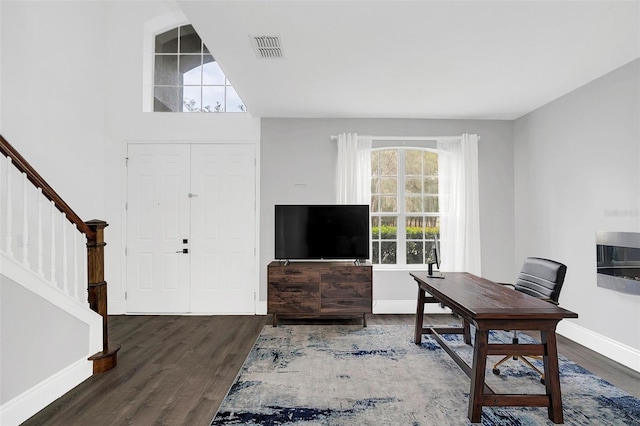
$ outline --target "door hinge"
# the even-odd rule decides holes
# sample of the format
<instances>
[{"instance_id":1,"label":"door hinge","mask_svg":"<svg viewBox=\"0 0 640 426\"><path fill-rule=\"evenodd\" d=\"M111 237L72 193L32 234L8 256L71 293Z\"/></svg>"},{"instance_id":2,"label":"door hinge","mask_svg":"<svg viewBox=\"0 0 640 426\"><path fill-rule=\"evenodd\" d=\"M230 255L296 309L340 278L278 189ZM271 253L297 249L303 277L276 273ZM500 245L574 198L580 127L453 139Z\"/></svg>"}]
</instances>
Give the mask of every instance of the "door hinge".
<instances>
[{"instance_id":1,"label":"door hinge","mask_svg":"<svg viewBox=\"0 0 640 426\"><path fill-rule=\"evenodd\" d=\"M128 202L125 202L125 211L128 211Z\"/></svg>"},{"instance_id":2,"label":"door hinge","mask_svg":"<svg viewBox=\"0 0 640 426\"><path fill-rule=\"evenodd\" d=\"M128 297L128 292L125 291L125 294L124 297L126 301Z\"/></svg>"},{"instance_id":3,"label":"door hinge","mask_svg":"<svg viewBox=\"0 0 640 426\"><path fill-rule=\"evenodd\" d=\"M125 250L125 256L129 255L128 254L128 249L126 246L124 252Z\"/></svg>"},{"instance_id":4,"label":"door hinge","mask_svg":"<svg viewBox=\"0 0 640 426\"><path fill-rule=\"evenodd\" d=\"M129 159L129 157L125 157L125 166L128 167Z\"/></svg>"}]
</instances>

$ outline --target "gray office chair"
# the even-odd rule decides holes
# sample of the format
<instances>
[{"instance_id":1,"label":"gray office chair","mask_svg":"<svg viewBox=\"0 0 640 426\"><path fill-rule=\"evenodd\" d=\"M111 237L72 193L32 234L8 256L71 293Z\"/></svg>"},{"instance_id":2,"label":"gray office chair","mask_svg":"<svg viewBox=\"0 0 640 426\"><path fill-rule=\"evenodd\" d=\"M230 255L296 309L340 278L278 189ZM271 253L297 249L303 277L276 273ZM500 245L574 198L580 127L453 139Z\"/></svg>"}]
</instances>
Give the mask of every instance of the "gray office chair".
<instances>
[{"instance_id":1,"label":"gray office chair","mask_svg":"<svg viewBox=\"0 0 640 426\"><path fill-rule=\"evenodd\" d=\"M557 305L560 293L565 277L567 268L564 264L551 260L534 257L529 257L524 260L523 265L516 282L513 286L516 290ZM499 376L500 372L498 367L511 357L515 360L521 360L540 375L541 382L544 383L544 374L522 355L508 355L495 364L493 368L493 373ZM514 330L512 340L514 344L518 344L518 340L517 331ZM539 356L529 356L530 358L541 359Z\"/></svg>"}]
</instances>

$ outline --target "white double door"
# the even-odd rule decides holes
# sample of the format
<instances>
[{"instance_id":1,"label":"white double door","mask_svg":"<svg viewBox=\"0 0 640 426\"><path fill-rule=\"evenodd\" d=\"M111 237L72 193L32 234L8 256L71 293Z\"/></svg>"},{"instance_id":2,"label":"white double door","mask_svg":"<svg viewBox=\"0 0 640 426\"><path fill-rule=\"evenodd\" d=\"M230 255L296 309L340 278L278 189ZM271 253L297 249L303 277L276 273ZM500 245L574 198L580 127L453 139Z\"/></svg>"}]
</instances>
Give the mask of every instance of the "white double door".
<instances>
[{"instance_id":1,"label":"white double door","mask_svg":"<svg viewBox=\"0 0 640 426\"><path fill-rule=\"evenodd\" d=\"M255 313L256 269L255 146L251 144L128 144L127 257L127 280L126 311L132 313L209 313L218 314Z\"/></svg>"}]
</instances>

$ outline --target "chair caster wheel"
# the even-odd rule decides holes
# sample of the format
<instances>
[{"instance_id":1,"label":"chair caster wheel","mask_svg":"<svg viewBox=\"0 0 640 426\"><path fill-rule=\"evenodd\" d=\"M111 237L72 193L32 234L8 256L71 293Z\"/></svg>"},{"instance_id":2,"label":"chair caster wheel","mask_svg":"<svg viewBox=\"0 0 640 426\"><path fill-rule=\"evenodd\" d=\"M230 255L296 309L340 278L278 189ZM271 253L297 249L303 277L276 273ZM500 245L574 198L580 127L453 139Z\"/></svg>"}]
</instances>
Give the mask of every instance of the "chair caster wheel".
<instances>
[{"instance_id":1,"label":"chair caster wheel","mask_svg":"<svg viewBox=\"0 0 640 426\"><path fill-rule=\"evenodd\" d=\"M498 375L500 374L500 370L497 368L493 368L492 370L493 374Z\"/></svg>"}]
</instances>

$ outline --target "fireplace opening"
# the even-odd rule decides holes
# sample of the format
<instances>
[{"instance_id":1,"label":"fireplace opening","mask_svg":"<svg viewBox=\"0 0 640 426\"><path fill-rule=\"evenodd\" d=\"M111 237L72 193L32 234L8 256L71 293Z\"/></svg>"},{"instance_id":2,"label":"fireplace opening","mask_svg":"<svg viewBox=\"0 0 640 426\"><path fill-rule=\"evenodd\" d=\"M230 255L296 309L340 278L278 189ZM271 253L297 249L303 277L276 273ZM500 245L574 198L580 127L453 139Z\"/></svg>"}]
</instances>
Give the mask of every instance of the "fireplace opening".
<instances>
[{"instance_id":1,"label":"fireplace opening","mask_svg":"<svg viewBox=\"0 0 640 426\"><path fill-rule=\"evenodd\" d=\"M628 294L640 295L640 233L622 232L596 232L596 239L597 269L597 286Z\"/></svg>"}]
</instances>

